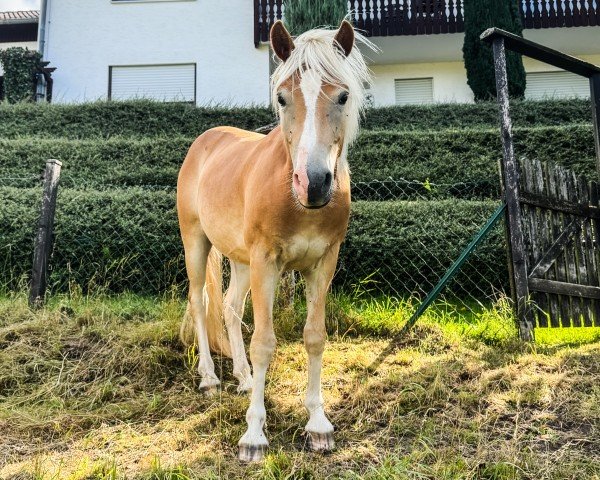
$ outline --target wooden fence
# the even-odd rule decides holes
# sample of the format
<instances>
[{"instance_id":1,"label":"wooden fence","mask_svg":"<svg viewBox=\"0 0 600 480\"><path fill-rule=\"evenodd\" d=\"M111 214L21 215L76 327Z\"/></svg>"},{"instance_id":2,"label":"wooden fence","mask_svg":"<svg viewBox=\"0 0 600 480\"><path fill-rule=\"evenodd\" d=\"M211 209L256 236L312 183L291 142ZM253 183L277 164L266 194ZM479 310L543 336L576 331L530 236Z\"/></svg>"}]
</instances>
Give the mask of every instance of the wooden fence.
<instances>
[{"instance_id":1,"label":"wooden fence","mask_svg":"<svg viewBox=\"0 0 600 480\"><path fill-rule=\"evenodd\" d=\"M576 175L564 167L530 160L521 161L520 194L522 225L528 269L528 284L531 302L531 313L538 327L565 327L600 326L600 205L598 184Z\"/></svg>"}]
</instances>

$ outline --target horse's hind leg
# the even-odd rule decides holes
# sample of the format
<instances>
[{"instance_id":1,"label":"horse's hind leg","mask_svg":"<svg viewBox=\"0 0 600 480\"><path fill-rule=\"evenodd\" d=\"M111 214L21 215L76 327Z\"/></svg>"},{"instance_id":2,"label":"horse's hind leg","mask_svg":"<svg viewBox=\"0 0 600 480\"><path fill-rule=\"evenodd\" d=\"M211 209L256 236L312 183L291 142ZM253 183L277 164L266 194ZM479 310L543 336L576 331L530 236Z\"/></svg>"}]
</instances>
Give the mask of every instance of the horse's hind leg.
<instances>
[{"instance_id":1,"label":"horse's hind leg","mask_svg":"<svg viewBox=\"0 0 600 480\"><path fill-rule=\"evenodd\" d=\"M321 375L322 359L326 337L325 322L325 307L326 297L335 269L339 248L339 244L331 249L316 268L303 273L306 281L306 294L308 314L304 330L304 341L308 356L308 385L305 406L309 414L309 420L305 428L308 435L309 444L311 449L317 451L327 451L333 449L334 445L333 433L334 429L332 425L325 415L324 406L321 390Z\"/></svg>"},{"instance_id":2,"label":"horse's hind leg","mask_svg":"<svg viewBox=\"0 0 600 480\"><path fill-rule=\"evenodd\" d=\"M209 392L221 383L214 372L214 364L210 354L206 322L207 308L207 300L204 294L207 260L211 245L198 223L188 227L182 225L181 230L185 253L185 261L189 284L189 302L188 307L191 317L198 347L198 371L201 377L200 389Z\"/></svg>"},{"instance_id":3,"label":"horse's hind leg","mask_svg":"<svg viewBox=\"0 0 600 480\"><path fill-rule=\"evenodd\" d=\"M250 368L246 356L241 327L246 298L250 287L250 269L248 265L237 263L231 261L231 278L224 302L224 319L227 329L230 342L233 361L233 374L239 380L238 392L242 392L249 391L252 386L252 378Z\"/></svg>"}]
</instances>

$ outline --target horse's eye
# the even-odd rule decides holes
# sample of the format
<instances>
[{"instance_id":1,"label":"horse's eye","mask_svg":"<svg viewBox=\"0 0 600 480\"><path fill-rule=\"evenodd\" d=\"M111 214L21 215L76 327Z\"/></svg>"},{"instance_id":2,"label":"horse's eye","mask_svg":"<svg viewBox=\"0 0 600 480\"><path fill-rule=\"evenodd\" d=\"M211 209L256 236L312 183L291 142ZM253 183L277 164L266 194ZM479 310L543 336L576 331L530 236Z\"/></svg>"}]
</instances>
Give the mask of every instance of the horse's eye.
<instances>
[{"instance_id":1,"label":"horse's eye","mask_svg":"<svg viewBox=\"0 0 600 480\"><path fill-rule=\"evenodd\" d=\"M338 103L341 105L345 105L348 99L348 92L343 92L339 97L338 99Z\"/></svg>"},{"instance_id":2,"label":"horse's eye","mask_svg":"<svg viewBox=\"0 0 600 480\"><path fill-rule=\"evenodd\" d=\"M278 94L277 97L278 104L283 107L286 106L286 102L282 95L280 94Z\"/></svg>"}]
</instances>

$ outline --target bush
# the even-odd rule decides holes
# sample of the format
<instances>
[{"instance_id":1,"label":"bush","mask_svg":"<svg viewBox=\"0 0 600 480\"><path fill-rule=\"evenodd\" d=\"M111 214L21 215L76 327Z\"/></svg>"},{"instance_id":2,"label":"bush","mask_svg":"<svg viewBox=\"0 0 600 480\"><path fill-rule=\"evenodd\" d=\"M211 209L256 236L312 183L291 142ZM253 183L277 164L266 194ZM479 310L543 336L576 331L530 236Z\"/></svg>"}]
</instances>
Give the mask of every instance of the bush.
<instances>
[{"instance_id":1,"label":"bush","mask_svg":"<svg viewBox=\"0 0 600 480\"><path fill-rule=\"evenodd\" d=\"M0 51L0 63L3 67L4 73L3 89L6 100L11 103L34 99L37 81L37 74L42 73L42 57L40 53L26 48L18 47L12 47Z\"/></svg>"},{"instance_id":2,"label":"bush","mask_svg":"<svg viewBox=\"0 0 600 480\"><path fill-rule=\"evenodd\" d=\"M178 228L174 192L133 189L126 190L88 191L60 189L56 216L55 245L51 263L50 286L56 292L75 284L85 289L101 286L115 293L126 290L142 293L156 293L185 281L182 246ZM497 202L432 201L428 202L353 202L351 222L347 240L342 249L339 271L335 280L336 285L350 285L370 276L380 289L395 291L399 294L426 291L444 272L472 236L492 213ZM0 199L4 201L0 216L0 286L14 288L22 278L30 276L34 230L41 194L40 189L0 188ZM498 234L487 242L461 276L463 286L473 285L473 277L481 290L489 283L502 286L506 258L502 246L502 235Z\"/></svg>"},{"instance_id":3,"label":"bush","mask_svg":"<svg viewBox=\"0 0 600 480\"><path fill-rule=\"evenodd\" d=\"M479 0L475 1L466 1L464 5L464 13L465 33L463 49L463 54L468 83L477 101L494 99L496 95L495 69L492 49L490 45L481 41L480 36L486 29L496 27L521 36L523 30L519 5L520 0ZM526 86L526 76L522 61L521 55L511 51L506 50L506 62L509 96L523 98Z\"/></svg>"},{"instance_id":4,"label":"bush","mask_svg":"<svg viewBox=\"0 0 600 480\"><path fill-rule=\"evenodd\" d=\"M487 129L498 128L499 123L497 102L493 101L473 104L440 104L393 106L368 109L362 125L363 130L375 129L380 130L420 131L451 129ZM571 124L591 123L591 105L589 100L577 99L564 99L539 101L517 100L511 100L511 116L514 127L557 126L565 126Z\"/></svg>"},{"instance_id":5,"label":"bush","mask_svg":"<svg viewBox=\"0 0 600 480\"><path fill-rule=\"evenodd\" d=\"M163 103L144 100L126 102L96 102L77 105L43 104L0 105L0 137L13 137L34 135L48 137L59 137L67 139L104 138L115 136L197 136L207 129L220 125L229 125L252 130L275 121L270 108L264 107L243 108L227 107L199 107L182 103Z\"/></svg>"},{"instance_id":6,"label":"bush","mask_svg":"<svg viewBox=\"0 0 600 480\"><path fill-rule=\"evenodd\" d=\"M25 136L56 137L67 139L77 139L106 138L114 136L180 136L195 137L207 129L219 125L229 125L252 130L275 121L270 108L258 107L251 108L199 107L176 103L169 104L147 101L126 102L99 102L76 105L46 104L22 104L12 105L0 104L0 138L12 138ZM363 122L363 129L406 130L431 130L471 128L498 128L498 110L495 102L483 102L478 104L449 104L414 106L397 106L369 109ZM516 127L563 125L575 123L591 123L591 108L589 100L572 100L533 101L514 101L511 105L511 113Z\"/></svg>"},{"instance_id":7,"label":"bush","mask_svg":"<svg viewBox=\"0 0 600 480\"><path fill-rule=\"evenodd\" d=\"M287 28L292 35L299 35L309 30L320 27L327 26L338 26L348 13L347 4L347 0L284 0L283 3L285 14L284 20Z\"/></svg>"},{"instance_id":8,"label":"bush","mask_svg":"<svg viewBox=\"0 0 600 480\"><path fill-rule=\"evenodd\" d=\"M498 196L499 186L498 164L501 157L500 135L497 130L449 130L436 133L381 131L364 131L349 152L355 199L381 199L435 197L489 198ZM19 177L27 176L32 186L43 169L45 158L57 158L63 161L62 183L64 187L148 186L171 187L176 186L177 172L193 139L180 137L152 139L64 140L26 138L0 141L0 184L26 187L27 181L18 181ZM587 126L515 129L515 150L518 156L553 161L572 168L576 171L590 176L595 175L595 155L591 128Z\"/></svg>"}]
</instances>

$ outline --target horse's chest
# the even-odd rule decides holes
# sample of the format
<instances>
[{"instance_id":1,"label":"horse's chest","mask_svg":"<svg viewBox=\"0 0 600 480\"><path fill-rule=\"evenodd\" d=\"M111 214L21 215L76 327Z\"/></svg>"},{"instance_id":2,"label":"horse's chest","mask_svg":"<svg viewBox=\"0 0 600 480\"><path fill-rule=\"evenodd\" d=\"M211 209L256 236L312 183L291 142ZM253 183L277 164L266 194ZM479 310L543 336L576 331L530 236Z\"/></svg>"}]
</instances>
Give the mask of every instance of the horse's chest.
<instances>
[{"instance_id":1,"label":"horse's chest","mask_svg":"<svg viewBox=\"0 0 600 480\"><path fill-rule=\"evenodd\" d=\"M289 268L300 270L312 267L315 263L319 261L331 247L332 243L330 239L322 235L310 235L296 234L287 241L282 249L281 261Z\"/></svg>"}]
</instances>

